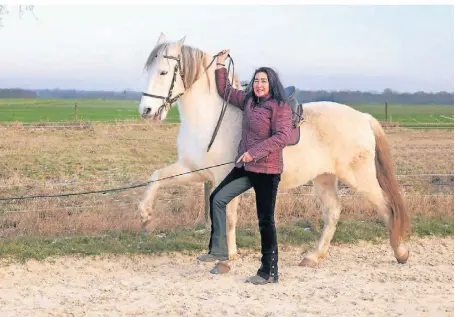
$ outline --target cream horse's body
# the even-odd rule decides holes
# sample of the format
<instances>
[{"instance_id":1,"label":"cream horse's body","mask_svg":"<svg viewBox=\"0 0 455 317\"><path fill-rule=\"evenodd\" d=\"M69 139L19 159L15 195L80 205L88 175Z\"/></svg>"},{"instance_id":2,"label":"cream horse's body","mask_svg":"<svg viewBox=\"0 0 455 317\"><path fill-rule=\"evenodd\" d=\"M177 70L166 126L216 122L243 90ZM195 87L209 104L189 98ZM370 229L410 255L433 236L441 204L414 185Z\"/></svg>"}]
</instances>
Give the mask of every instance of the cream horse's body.
<instances>
[{"instance_id":1,"label":"cream horse's body","mask_svg":"<svg viewBox=\"0 0 455 317\"><path fill-rule=\"evenodd\" d=\"M406 263L409 253L403 244L402 238L409 224L409 220L393 169L384 132L379 124L372 116L362 113L342 104L331 102L313 102L304 104L305 121L300 127L301 136L299 143L284 149L284 170L281 178L280 189L291 188L313 181L321 206L324 223L324 228L316 248L305 256L300 265L315 266L326 256L340 213L340 203L337 194L337 183L339 179L361 193L375 206L385 222L390 233L390 242L399 263ZM198 50L183 45L183 40L169 44L162 33L147 63L150 79L146 94L168 96L169 87L173 87L172 97L184 92L178 101L181 123L178 139L178 161L153 173L150 180L154 180L234 160L241 135L242 112L229 104L216 139L208 153L207 148L221 110L222 100L217 92L214 75L215 63L206 69L213 57ZM218 167L188 174L160 182L153 183L149 186L139 207L143 224L146 228L152 225L152 206L154 197L160 185L210 181L213 189L220 183L234 165L225 165ZM235 230L237 215L238 197L227 206L227 238L230 260L237 254ZM163 120L167 114L167 109L158 110L164 101L149 95L142 98L138 111L145 117ZM180 57L182 76L175 76L174 85L171 85L174 67L178 62L165 56ZM190 77L191 68L199 69L199 75Z\"/></svg>"}]
</instances>

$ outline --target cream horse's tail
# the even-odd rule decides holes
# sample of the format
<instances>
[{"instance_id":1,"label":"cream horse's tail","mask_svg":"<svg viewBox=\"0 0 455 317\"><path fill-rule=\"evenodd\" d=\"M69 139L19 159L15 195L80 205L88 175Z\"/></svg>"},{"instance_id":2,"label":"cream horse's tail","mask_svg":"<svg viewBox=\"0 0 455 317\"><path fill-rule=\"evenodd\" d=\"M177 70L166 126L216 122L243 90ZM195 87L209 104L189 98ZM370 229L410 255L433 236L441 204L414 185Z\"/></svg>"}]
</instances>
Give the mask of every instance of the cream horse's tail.
<instances>
[{"instance_id":1,"label":"cream horse's tail","mask_svg":"<svg viewBox=\"0 0 455 317\"><path fill-rule=\"evenodd\" d=\"M390 211L390 221L389 225L392 243L400 244L400 240L404 238L406 232L410 231L410 219L406 209L405 203L395 172L386 136L384 131L379 122L374 118L370 116L370 125L374 133L376 142L375 155L376 176L380 186L384 193L387 202L387 206Z\"/></svg>"}]
</instances>

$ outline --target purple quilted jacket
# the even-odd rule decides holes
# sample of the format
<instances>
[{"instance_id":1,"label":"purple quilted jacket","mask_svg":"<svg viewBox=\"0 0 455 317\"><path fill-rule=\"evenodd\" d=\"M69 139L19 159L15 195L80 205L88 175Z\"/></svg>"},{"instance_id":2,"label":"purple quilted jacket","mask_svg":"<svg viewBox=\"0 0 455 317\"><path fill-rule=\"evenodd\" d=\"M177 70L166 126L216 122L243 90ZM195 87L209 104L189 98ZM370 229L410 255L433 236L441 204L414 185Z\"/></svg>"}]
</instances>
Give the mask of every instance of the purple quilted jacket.
<instances>
[{"instance_id":1,"label":"purple quilted jacket","mask_svg":"<svg viewBox=\"0 0 455 317\"><path fill-rule=\"evenodd\" d=\"M227 70L224 68L220 68L215 71L216 84L218 92L221 97L227 96L230 92L229 102L243 111L242 137L238 147L238 154L235 161L245 152L249 152L254 159L253 161L245 164L245 170L258 173L275 174L280 174L283 170L283 160L282 149L286 146L290 136L292 126L291 111L289 105L285 103L280 106L276 100L270 98L270 96L261 97L258 104L252 98L246 99L246 94L243 90L238 90L232 87L227 76ZM244 163L240 163L235 165L240 168Z\"/></svg>"}]
</instances>

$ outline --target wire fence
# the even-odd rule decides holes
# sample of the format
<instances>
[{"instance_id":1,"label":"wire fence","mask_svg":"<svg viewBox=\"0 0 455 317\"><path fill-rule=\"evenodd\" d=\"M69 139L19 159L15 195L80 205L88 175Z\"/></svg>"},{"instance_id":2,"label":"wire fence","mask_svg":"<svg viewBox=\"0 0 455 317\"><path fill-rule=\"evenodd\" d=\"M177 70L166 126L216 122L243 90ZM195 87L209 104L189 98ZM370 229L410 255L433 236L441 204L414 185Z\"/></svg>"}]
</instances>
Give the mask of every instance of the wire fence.
<instances>
[{"instance_id":1,"label":"wire fence","mask_svg":"<svg viewBox=\"0 0 455 317\"><path fill-rule=\"evenodd\" d=\"M80 182L76 179L66 180L59 180L59 182L37 181L17 184L11 183L0 184L0 188L7 188L14 187L18 188L25 187L29 187L35 185L50 186L55 187L77 185L84 186L88 185L105 184L108 180L109 184L124 182L118 179L114 180L111 178L128 178L139 179L143 177L143 175L129 175L125 174L123 175L116 173L110 174L102 174L105 178L95 181L90 181ZM432 185L439 185L448 186L453 185L454 174L439 174L423 173L421 174L399 174L395 175L399 178L404 177L418 178L416 177L450 177L453 183L436 183ZM313 187L313 184L304 184L303 186L309 187ZM177 187L186 185L175 184Z\"/></svg>"},{"instance_id":2,"label":"wire fence","mask_svg":"<svg viewBox=\"0 0 455 317\"><path fill-rule=\"evenodd\" d=\"M65 212L69 214L79 211L98 210L96 209L112 207L111 204L106 203L104 204L93 204L78 206L59 206L52 208L24 209L1 209L0 214L8 214L17 213L21 214L39 212L39 213L48 212ZM407 198L449 198L455 196L452 194L403 194ZM116 211L121 210L133 209L137 207L139 203L139 199L131 203L115 203L115 207ZM294 198L309 197L316 197L315 193L300 193L278 192L276 196L294 196ZM359 194L337 194L339 198L363 197ZM175 198L159 198L160 202L170 203L176 200ZM185 200L185 198L194 197L194 196L187 195L184 197L180 197L181 200ZM247 197L251 194L244 194L242 195Z\"/></svg>"},{"instance_id":3,"label":"wire fence","mask_svg":"<svg viewBox=\"0 0 455 317\"><path fill-rule=\"evenodd\" d=\"M65 121L59 122L55 122L54 124L44 123L34 123L26 124L16 123L0 124L0 128L10 128L12 127L37 130L56 129L62 130L63 129L89 129L94 127L97 125L104 125L109 124L116 125L120 127L147 127L159 125L176 126L181 125L177 122L177 119L173 119L172 122L158 123L157 122L151 123L135 123L119 121L90 121L67 123ZM411 129L432 129L436 130L441 129L447 130L448 129L454 129L454 124L428 124L424 123L417 126L407 125L383 127L386 131L395 130L397 131Z\"/></svg>"},{"instance_id":4,"label":"wire fence","mask_svg":"<svg viewBox=\"0 0 455 317\"><path fill-rule=\"evenodd\" d=\"M89 199L78 196L55 197L43 199L38 198L16 201L0 201L0 236L17 236L27 234L50 235L65 235L71 233L102 232L116 230L140 230L138 208L144 192L143 188L136 187L127 192L109 192L100 196L94 195ZM210 222L209 215L209 205L210 187L208 183L198 185L173 185L171 189L160 190L155 197L154 209L159 216L155 224L159 229L198 224L207 226ZM453 174L439 174L423 173L421 174L402 174L397 176L412 178L444 177L452 179L436 185L429 183L432 188L448 187L449 193L439 190L431 194L424 192L408 192L406 188L410 188L412 184L407 184L403 193L406 200L419 214L444 215L453 212ZM279 200L278 214L282 221L290 221L296 217L312 217L318 213L317 197L310 183L298 187L278 192ZM368 217L371 213L364 197L347 186L338 186L338 195L346 217ZM240 195L243 204L242 211L245 217L245 224L249 221L249 210L254 207L254 189ZM53 188L56 183L48 183L50 192L60 192L69 183L60 181L60 185ZM90 187L111 187L103 180L84 183ZM32 190L34 186L27 184L20 184L25 191ZM71 186L83 187L77 180L72 180ZM3 188L10 186L4 184Z\"/></svg>"},{"instance_id":5,"label":"wire fence","mask_svg":"<svg viewBox=\"0 0 455 317\"><path fill-rule=\"evenodd\" d=\"M55 206L51 209L47 208L34 209L18 202L25 199L30 200L45 199L63 199L72 196L76 196L90 194L102 194L115 193L147 186L152 182L148 182L127 186L105 189L99 189L88 191L78 191L67 193L40 194L36 195L9 197L0 197L0 202L4 204L10 201L10 207L6 208L5 204L0 210L0 213L15 213L38 212L54 211L57 209L61 211L88 210L98 208L106 207L107 205L115 203L116 208L121 207L132 207L139 204L139 199L131 201L131 197L123 200L119 199L109 202L88 205L86 204L75 206ZM422 178L434 177L438 178L438 182L426 182L408 183L400 184L401 188L405 188L404 197L453 197L454 174L441 174L422 173L420 174L398 174L397 177ZM92 182L79 182L76 180L70 180L57 183L47 182L34 182L33 185L43 185L53 188L70 187L76 185L80 187L91 185L106 185L106 179ZM294 192L300 188L308 188L312 190L314 184L308 183L299 186L293 189L278 192L278 196L285 196L308 197L317 195L313 192ZM416 187L427 186L425 187L440 186L449 187L449 192L423 193L407 192L406 188L414 187ZM363 196L355 192L349 192L353 189L346 185L342 184L338 186L338 197L360 197ZM204 209L207 216L209 208L208 203L208 198L210 194L210 188L206 182L203 189L204 203ZM173 187L180 187L179 198L186 199L195 193L184 192L188 185L173 185ZM2 184L0 188L30 188L32 184ZM176 200L174 196L173 198L160 198L160 201L169 202ZM450 181L441 182L440 177L448 177ZM251 191L247 191L243 196L249 196ZM122 183L118 179L115 183ZM17 205L11 205L12 201Z\"/></svg>"},{"instance_id":6,"label":"wire fence","mask_svg":"<svg viewBox=\"0 0 455 317\"><path fill-rule=\"evenodd\" d=\"M71 193L45 194L39 194L24 196L4 197L0 197L0 201L19 200L34 198L52 198L93 194L122 191L146 186L154 182L157 182L206 169L214 167L210 165L210 167L171 176L161 179L125 186L113 188L98 189L89 191L83 191ZM396 176L401 177L420 177L424 176L439 177L443 176L451 178L451 182L440 182L438 178L438 182L432 182L425 184L421 182L417 183L408 183L400 184L401 187L424 186L453 186L454 174L402 174ZM102 181L77 183L69 181L61 183L44 183L45 186L59 187L77 184L84 185L105 184L105 180ZM1 185L0 188L23 187L30 187L30 184L20 184L16 185L12 184ZM310 184L303 184L297 187L314 187L314 185L309 183ZM339 189L350 188L350 186L342 184L338 186ZM219 164L215 166L220 166L230 164L230 162Z\"/></svg>"}]
</instances>

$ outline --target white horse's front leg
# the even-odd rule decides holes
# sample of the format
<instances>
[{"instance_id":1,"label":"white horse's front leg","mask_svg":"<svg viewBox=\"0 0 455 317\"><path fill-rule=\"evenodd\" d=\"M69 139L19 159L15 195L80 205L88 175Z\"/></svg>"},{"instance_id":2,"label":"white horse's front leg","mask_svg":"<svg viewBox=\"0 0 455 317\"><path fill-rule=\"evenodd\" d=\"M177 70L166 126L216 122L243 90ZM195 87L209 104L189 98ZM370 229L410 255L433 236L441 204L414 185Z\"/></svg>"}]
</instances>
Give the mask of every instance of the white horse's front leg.
<instances>
[{"instance_id":1,"label":"white horse's front leg","mask_svg":"<svg viewBox=\"0 0 455 317\"><path fill-rule=\"evenodd\" d=\"M237 256L236 237L236 226L238 217L237 216L237 210L240 199L240 197L238 196L231 200L231 201L226 207L227 214L226 217L226 225L227 231L226 229L227 240L228 252L229 260L235 260Z\"/></svg>"},{"instance_id":2,"label":"white horse's front leg","mask_svg":"<svg viewBox=\"0 0 455 317\"><path fill-rule=\"evenodd\" d=\"M186 183L203 181L201 175L196 172L190 173L191 171L186 167L177 161L176 163L155 171L148 180L153 182L147 187L142 200L139 205L139 210L143 229L146 230L150 228L152 217L152 212L153 200L160 185L182 184ZM169 178L168 177L183 173L189 173L184 175ZM168 178L163 180L159 179Z\"/></svg>"}]
</instances>

